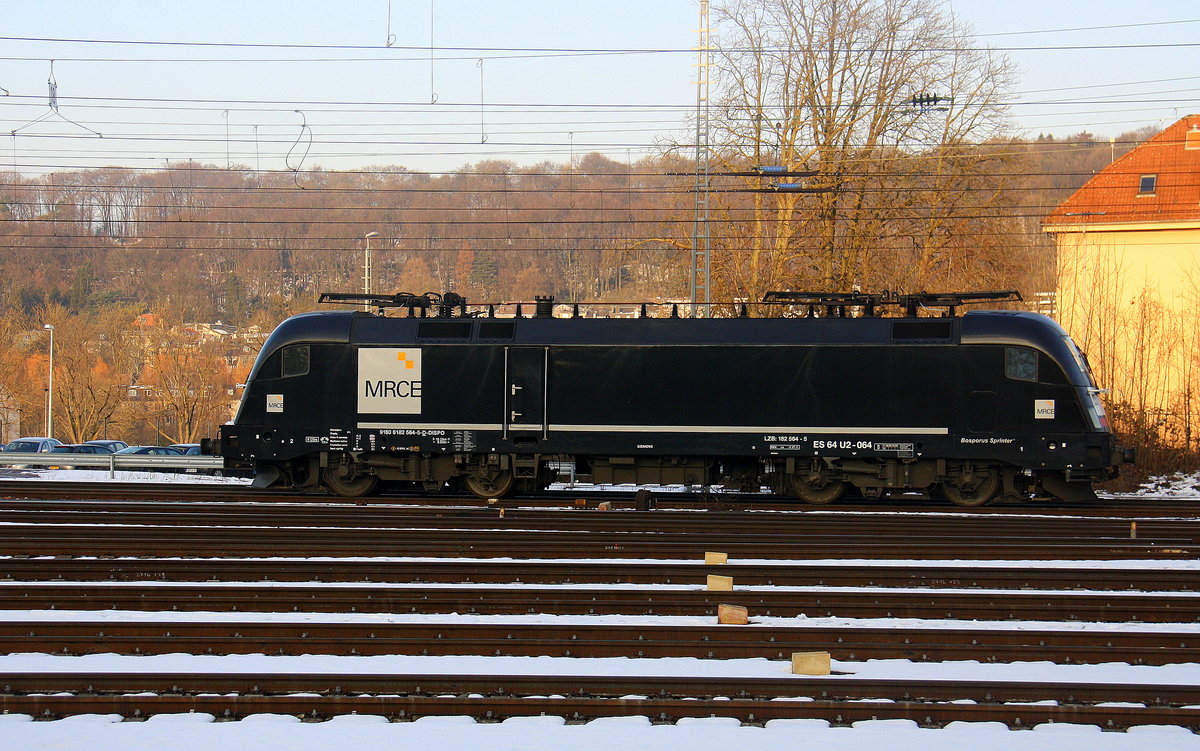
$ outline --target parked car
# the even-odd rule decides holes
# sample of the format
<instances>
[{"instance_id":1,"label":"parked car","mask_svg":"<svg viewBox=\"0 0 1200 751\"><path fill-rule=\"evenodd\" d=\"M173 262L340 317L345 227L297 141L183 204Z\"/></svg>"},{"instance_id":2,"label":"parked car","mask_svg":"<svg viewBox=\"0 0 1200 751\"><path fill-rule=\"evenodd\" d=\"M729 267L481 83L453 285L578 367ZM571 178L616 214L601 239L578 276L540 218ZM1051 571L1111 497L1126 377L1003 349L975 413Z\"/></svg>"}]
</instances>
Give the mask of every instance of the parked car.
<instances>
[{"instance_id":1,"label":"parked car","mask_svg":"<svg viewBox=\"0 0 1200 751\"><path fill-rule=\"evenodd\" d=\"M54 446L62 445L62 443L56 439L43 437L27 437L16 439L3 447L2 451L7 452L28 452L28 453L49 451Z\"/></svg>"},{"instance_id":2,"label":"parked car","mask_svg":"<svg viewBox=\"0 0 1200 751\"><path fill-rule=\"evenodd\" d=\"M123 441L108 439L95 439L87 441L83 443L90 445L95 445L108 447L112 453L122 449L127 448L129 444Z\"/></svg>"},{"instance_id":3,"label":"parked car","mask_svg":"<svg viewBox=\"0 0 1200 751\"><path fill-rule=\"evenodd\" d=\"M173 448L179 450L186 456L213 456L211 455L202 453L200 443L182 443L180 444L173 444L168 448ZM190 474L207 474L213 476L224 476L224 470L220 468L215 468L208 470L202 470L195 468L188 468L183 471Z\"/></svg>"},{"instance_id":4,"label":"parked car","mask_svg":"<svg viewBox=\"0 0 1200 751\"><path fill-rule=\"evenodd\" d=\"M56 439L45 437L25 437L16 439L3 447L0 451L5 452L38 453L48 452L51 448L62 444ZM7 465L13 468L23 468L30 467L33 465Z\"/></svg>"},{"instance_id":5,"label":"parked car","mask_svg":"<svg viewBox=\"0 0 1200 751\"><path fill-rule=\"evenodd\" d=\"M115 452L116 456L129 456L133 455L152 456L182 456L181 452L174 448L162 446L130 446ZM147 466L143 467L131 466L124 466L120 468L124 470L163 472L176 472L174 468L158 466Z\"/></svg>"},{"instance_id":6,"label":"parked car","mask_svg":"<svg viewBox=\"0 0 1200 751\"><path fill-rule=\"evenodd\" d=\"M83 444L63 444L52 447L48 453L53 454L79 454L102 455L109 455L114 452L106 446L85 443ZM64 464L53 464L48 466L49 469L73 469L77 468L76 466ZM85 468L98 468L96 467L82 467Z\"/></svg>"}]
</instances>

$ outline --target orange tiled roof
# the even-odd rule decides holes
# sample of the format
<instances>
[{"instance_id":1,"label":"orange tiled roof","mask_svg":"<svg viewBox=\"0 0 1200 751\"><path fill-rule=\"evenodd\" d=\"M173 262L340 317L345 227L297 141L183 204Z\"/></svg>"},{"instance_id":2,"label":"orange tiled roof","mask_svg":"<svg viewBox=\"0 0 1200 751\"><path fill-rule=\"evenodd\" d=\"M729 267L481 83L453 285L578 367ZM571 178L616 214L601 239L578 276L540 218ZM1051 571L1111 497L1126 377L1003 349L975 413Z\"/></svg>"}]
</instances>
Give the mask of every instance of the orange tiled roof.
<instances>
[{"instance_id":1,"label":"orange tiled roof","mask_svg":"<svg viewBox=\"0 0 1200 751\"><path fill-rule=\"evenodd\" d=\"M1200 115L1188 115L1146 142L1129 152L1095 175L1043 220L1043 224L1095 224L1200 221ZM1144 192L1143 177L1154 176L1154 192Z\"/></svg>"}]
</instances>

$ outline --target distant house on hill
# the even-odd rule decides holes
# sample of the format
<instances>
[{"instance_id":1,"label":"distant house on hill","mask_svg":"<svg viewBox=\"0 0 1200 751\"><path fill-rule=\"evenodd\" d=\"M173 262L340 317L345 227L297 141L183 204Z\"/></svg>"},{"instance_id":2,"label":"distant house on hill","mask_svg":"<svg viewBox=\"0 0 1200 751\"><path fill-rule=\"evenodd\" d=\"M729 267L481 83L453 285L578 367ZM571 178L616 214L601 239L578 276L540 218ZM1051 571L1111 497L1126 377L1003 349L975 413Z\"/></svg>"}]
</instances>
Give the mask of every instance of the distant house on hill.
<instances>
[{"instance_id":1,"label":"distant house on hill","mask_svg":"<svg viewBox=\"0 0 1200 751\"><path fill-rule=\"evenodd\" d=\"M237 333L237 327L218 321L214 323L198 322L183 323L184 330L195 333L206 339L215 339L231 337Z\"/></svg>"},{"instance_id":2,"label":"distant house on hill","mask_svg":"<svg viewBox=\"0 0 1200 751\"><path fill-rule=\"evenodd\" d=\"M1200 223L1200 115L1188 115L1112 163L1089 180L1043 220L1043 230L1056 238L1059 320L1089 354L1102 386L1110 387L1117 417L1136 429L1152 431L1192 446L1196 437L1191 432L1195 395L1200 382Z\"/></svg>"}]
</instances>

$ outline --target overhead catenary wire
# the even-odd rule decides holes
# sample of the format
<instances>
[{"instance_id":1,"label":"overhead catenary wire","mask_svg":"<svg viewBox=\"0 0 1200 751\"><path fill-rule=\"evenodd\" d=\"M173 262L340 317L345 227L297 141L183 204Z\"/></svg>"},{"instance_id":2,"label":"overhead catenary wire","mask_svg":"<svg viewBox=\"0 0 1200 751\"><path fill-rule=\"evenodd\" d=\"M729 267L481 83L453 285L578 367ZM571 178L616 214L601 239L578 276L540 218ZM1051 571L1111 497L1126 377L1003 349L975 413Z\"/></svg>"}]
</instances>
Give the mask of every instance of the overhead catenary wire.
<instances>
[{"instance_id":1,"label":"overhead catenary wire","mask_svg":"<svg viewBox=\"0 0 1200 751\"><path fill-rule=\"evenodd\" d=\"M67 44L224 49L254 49L376 51L392 50L423 53L429 49L424 45L327 44L302 43L221 42L137 39L105 39L72 37L0 36L0 41ZM694 50L683 48L657 47L631 48L532 47L462 46L439 46L439 50L469 53L474 57L479 57L481 53L515 53L549 55L625 55L694 54ZM1002 52L1025 51L1054 51L1124 49L1185 48L1200 46L1200 42L1152 42L1145 43L1019 45L989 45L989 49ZM722 47L725 52L786 52L786 48L774 46L738 46ZM931 45L921 48L925 51L948 53L974 51L975 47ZM873 48L869 46L855 46L854 50L886 52L888 48ZM840 47L824 50L834 54L845 50ZM973 35L950 37L966 40L982 35ZM1194 18L1176 22L1176 24L1195 23ZM1077 30L1089 30L1088 26Z\"/></svg>"}]
</instances>

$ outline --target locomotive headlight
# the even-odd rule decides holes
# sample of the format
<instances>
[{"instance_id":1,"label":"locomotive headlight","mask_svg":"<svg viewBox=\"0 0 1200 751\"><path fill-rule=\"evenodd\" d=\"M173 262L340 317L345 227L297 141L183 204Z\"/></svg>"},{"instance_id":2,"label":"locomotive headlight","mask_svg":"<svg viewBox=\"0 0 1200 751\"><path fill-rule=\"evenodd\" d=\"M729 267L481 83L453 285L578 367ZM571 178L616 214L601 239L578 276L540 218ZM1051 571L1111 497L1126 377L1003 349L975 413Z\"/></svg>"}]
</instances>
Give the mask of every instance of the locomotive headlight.
<instances>
[{"instance_id":1,"label":"locomotive headlight","mask_svg":"<svg viewBox=\"0 0 1200 751\"><path fill-rule=\"evenodd\" d=\"M1057 443L1052 441L1048 444L1048 448L1051 450L1055 450L1059 447Z\"/></svg>"}]
</instances>

